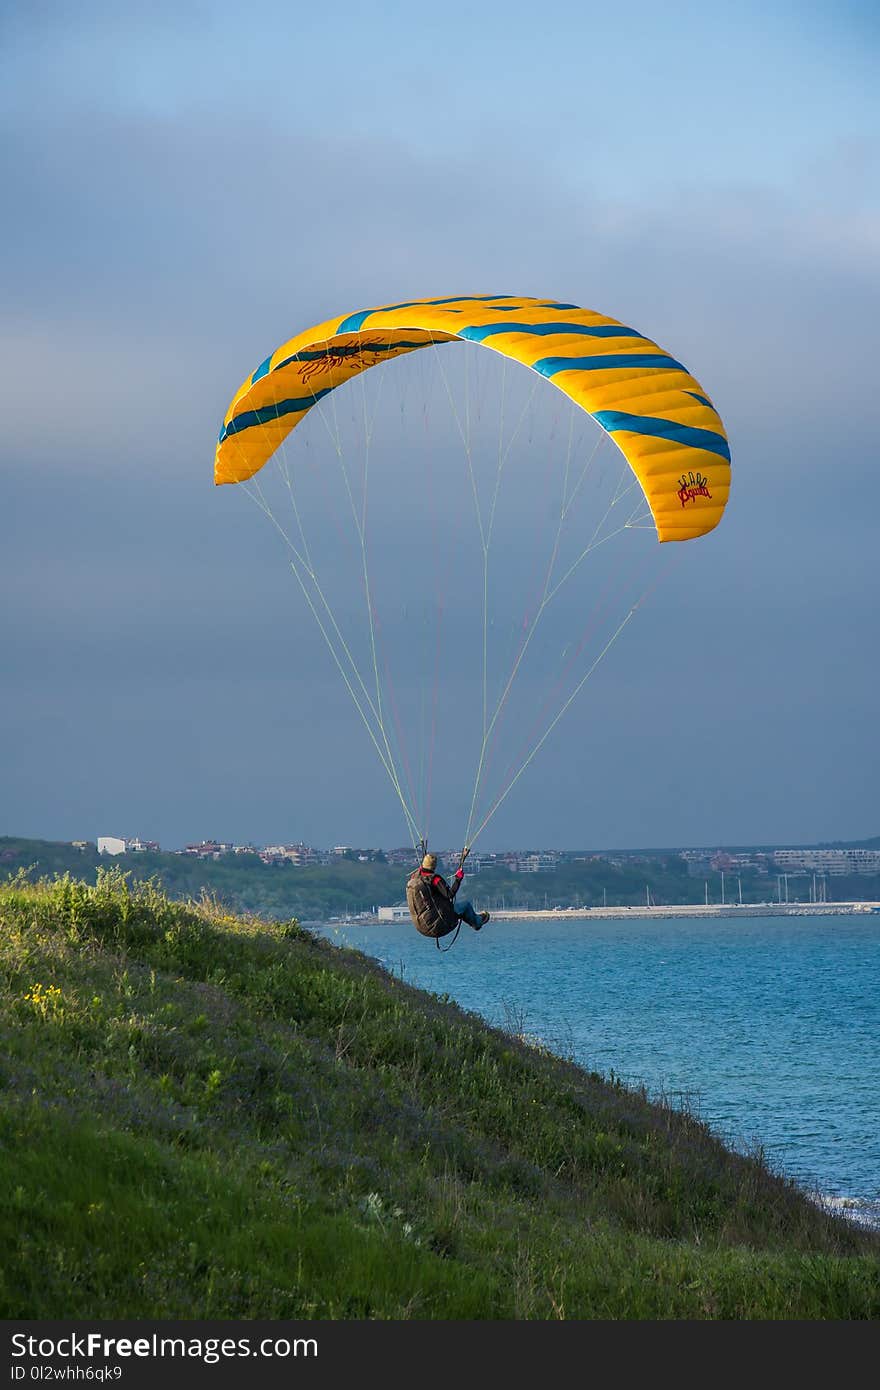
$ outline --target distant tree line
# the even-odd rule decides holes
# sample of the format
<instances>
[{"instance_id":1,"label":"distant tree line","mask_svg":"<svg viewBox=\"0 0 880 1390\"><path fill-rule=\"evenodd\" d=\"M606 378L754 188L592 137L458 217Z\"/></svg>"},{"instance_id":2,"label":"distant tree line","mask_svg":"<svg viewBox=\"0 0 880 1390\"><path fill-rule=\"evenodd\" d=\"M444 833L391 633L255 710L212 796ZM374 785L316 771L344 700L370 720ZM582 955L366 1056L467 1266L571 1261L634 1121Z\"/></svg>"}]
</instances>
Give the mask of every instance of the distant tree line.
<instances>
[{"instance_id":1,"label":"distant tree line","mask_svg":"<svg viewBox=\"0 0 880 1390\"><path fill-rule=\"evenodd\" d=\"M233 910L285 921L293 917L306 921L366 912L403 901L407 869L382 862L378 851L371 862L360 862L353 853L329 865L301 867L265 864L254 856L227 854L216 860L163 852L100 856L92 844L81 850L68 843L0 837L0 878L24 869L33 879L67 872L93 883L98 867L113 862L137 880L156 878L174 898L198 898L206 892ZM680 855L671 854L616 864L604 859L562 860L554 869L536 873L516 873L498 866L468 876L469 893L489 910L617 906L633 906L651 902L657 906L722 901L722 879L717 871L695 878ZM724 901L755 903L778 900L777 877L751 872L724 876ZM826 898L837 901L880 900L880 874L825 878ZM812 895L812 875L787 873L789 901L809 901Z\"/></svg>"}]
</instances>

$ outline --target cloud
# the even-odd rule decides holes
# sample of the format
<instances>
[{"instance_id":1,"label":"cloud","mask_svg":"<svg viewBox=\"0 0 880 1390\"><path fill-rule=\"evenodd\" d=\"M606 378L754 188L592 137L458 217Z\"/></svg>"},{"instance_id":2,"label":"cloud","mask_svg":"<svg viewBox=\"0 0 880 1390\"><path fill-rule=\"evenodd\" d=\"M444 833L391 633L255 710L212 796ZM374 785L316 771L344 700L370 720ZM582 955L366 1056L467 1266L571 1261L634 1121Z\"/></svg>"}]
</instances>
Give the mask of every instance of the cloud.
<instances>
[{"instance_id":1,"label":"cloud","mask_svg":"<svg viewBox=\"0 0 880 1390\"><path fill-rule=\"evenodd\" d=\"M45 728L52 777L70 787L70 805L56 816L23 754L7 767L8 815L24 807L36 832L86 834L101 811L160 838L209 835L213 813L243 839L280 834L294 780L315 829L300 819L295 837L357 841L359 825L390 844L400 823L368 744L287 573L282 549L244 498L210 484L214 439L228 399L243 377L297 327L370 304L442 292L553 293L609 312L656 338L688 363L719 405L734 443L734 492L723 526L685 556L497 819L499 838L604 844L703 837L796 838L794 803L817 834L846 833L871 810L858 743L873 738L872 712L851 692L876 687L871 631L879 489L873 419L878 279L877 140L831 129L784 181L694 159L605 188L590 157L578 163L545 125L481 116L434 140L425 122L359 102L260 112L257 102L226 104L203 76L186 91L172 62L163 88L145 81L126 98L120 76L90 96L78 65L90 34L60 6L64 32L13 31L47 81L45 102L4 97L9 133L0 170L9 208L0 366L6 386L4 556L7 729L21 750ZM399 508L375 513L375 539L398 549L407 589L416 587L424 495L411 462L421 452L405 433ZM544 484L537 500L521 484L499 575L520 598L526 522L547 523ZM442 525L475 542L464 474L435 498ZM393 659L405 658L417 604L408 597L385 614L384 638ZM452 753L438 776L438 803L451 826L464 773ZM338 566L339 598L358 626L357 547ZM451 709L462 708L471 660L452 641ZM157 25L139 12L137 35L153 63L170 10ZM646 716L646 672L665 713L653 744ZM542 652L561 647L573 609L562 603ZM456 552L451 593L463 613L467 559ZM130 31L114 6L103 57ZM166 806L178 767L190 778L173 816ZM344 797L327 772L343 756L350 776ZM181 19L186 47L204 12L190 7ZM49 80L62 55L70 66L56 89ZM837 819L821 820L825 793Z\"/></svg>"},{"instance_id":2,"label":"cloud","mask_svg":"<svg viewBox=\"0 0 880 1390\"><path fill-rule=\"evenodd\" d=\"M662 204L604 200L589 190L579 196L556 174L532 168L525 185L517 165L461 154L423 161L406 145L277 132L267 144L262 131L245 125L118 118L82 113L62 121L30 122L8 146L2 177L17 218L11 229L6 327L0 351L16 404L7 426L14 444L26 440L36 412L57 446L68 421L77 433L101 418L89 456L118 455L123 436L149 411L150 430L165 440L169 415L183 429L187 449L202 430L247 371L297 326L349 306L426 293L517 285L529 292L565 294L623 317L680 351L730 411L772 427L781 419L822 410L819 392L803 393L804 381L819 383L832 404L847 406L868 388L880 220L877 214L754 188L681 186Z\"/></svg>"}]
</instances>

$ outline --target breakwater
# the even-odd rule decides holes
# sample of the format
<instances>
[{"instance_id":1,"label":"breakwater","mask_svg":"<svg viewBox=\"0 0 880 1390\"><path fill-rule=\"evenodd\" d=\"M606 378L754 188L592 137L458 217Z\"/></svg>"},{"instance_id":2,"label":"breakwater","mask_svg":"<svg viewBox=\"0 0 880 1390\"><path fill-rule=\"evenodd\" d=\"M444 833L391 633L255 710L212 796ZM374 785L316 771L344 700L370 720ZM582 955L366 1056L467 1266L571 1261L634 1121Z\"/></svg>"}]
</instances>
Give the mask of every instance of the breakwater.
<instances>
[{"instance_id":1,"label":"breakwater","mask_svg":"<svg viewBox=\"0 0 880 1390\"><path fill-rule=\"evenodd\" d=\"M860 915L880 912L880 902L856 902L732 904L715 904L641 905L606 907L582 907L531 909L494 909L491 916L497 920L551 919L557 921L573 918L583 920L594 919L606 919L735 918L790 916Z\"/></svg>"}]
</instances>

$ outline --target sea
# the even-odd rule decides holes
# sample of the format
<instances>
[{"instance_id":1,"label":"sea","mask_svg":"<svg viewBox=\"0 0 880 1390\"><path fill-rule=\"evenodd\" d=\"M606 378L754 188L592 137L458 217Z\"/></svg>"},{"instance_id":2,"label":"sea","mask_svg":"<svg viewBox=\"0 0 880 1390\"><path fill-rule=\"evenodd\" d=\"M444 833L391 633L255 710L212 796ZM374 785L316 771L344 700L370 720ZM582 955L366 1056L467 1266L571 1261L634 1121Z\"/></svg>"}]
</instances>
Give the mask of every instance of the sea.
<instances>
[{"instance_id":1,"label":"sea","mask_svg":"<svg viewBox=\"0 0 880 1390\"><path fill-rule=\"evenodd\" d=\"M880 918L879 914L729 918L602 919L565 913L565 917L491 921L477 934L465 925L448 951L419 936L409 923L329 923L316 928L333 941L366 952L407 983L450 998L492 1024L521 1035L603 1076L646 1088L649 1095L694 1112L734 1150L761 1154L773 1170L796 1180L812 1197L857 1222L880 1229Z\"/></svg>"}]
</instances>

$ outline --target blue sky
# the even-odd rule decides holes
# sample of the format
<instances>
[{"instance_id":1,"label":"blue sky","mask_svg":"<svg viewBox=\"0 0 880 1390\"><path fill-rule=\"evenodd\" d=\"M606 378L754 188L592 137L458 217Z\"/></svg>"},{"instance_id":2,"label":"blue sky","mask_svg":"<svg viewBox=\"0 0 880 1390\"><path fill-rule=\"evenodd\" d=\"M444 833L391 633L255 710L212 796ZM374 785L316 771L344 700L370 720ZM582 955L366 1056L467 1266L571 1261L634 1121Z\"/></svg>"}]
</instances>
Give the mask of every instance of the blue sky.
<instances>
[{"instance_id":1,"label":"blue sky","mask_svg":"<svg viewBox=\"0 0 880 1390\"><path fill-rule=\"evenodd\" d=\"M229 396L247 372L290 333L333 313L420 294L521 292L562 296L635 324L688 364L718 403L732 439L735 489L722 527L681 560L497 814L484 845L640 846L860 838L878 832L876 323L880 281L880 121L876 91L878 21L871 5L658 6L338 5L330 12L295 6L44 4L5 7L0 24L0 101L6 217L0 362L6 387L0 558L2 652L0 832L62 838L136 832L172 846L195 837L397 845L407 839L398 807L259 519L236 490L211 487L213 442ZM459 768L453 726L438 781L436 839L456 839L472 773Z\"/></svg>"}]
</instances>

